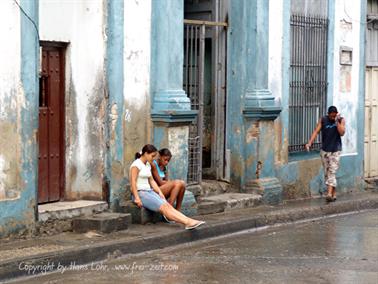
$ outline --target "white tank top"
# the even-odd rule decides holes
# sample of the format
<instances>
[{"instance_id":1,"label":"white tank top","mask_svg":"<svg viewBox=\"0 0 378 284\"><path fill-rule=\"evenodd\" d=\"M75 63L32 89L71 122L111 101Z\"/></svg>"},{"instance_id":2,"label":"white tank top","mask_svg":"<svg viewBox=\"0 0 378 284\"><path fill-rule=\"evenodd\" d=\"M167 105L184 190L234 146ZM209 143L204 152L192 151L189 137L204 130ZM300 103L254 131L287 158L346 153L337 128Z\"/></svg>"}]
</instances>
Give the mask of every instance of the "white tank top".
<instances>
[{"instance_id":1,"label":"white tank top","mask_svg":"<svg viewBox=\"0 0 378 284\"><path fill-rule=\"evenodd\" d=\"M130 169L130 175L128 176L131 176L131 169L136 166L139 170L139 172L136 183L137 190L152 190L150 185L149 183L149 179L152 175L151 170L151 166L147 161L145 165L140 159L137 159L131 164Z\"/></svg>"}]
</instances>

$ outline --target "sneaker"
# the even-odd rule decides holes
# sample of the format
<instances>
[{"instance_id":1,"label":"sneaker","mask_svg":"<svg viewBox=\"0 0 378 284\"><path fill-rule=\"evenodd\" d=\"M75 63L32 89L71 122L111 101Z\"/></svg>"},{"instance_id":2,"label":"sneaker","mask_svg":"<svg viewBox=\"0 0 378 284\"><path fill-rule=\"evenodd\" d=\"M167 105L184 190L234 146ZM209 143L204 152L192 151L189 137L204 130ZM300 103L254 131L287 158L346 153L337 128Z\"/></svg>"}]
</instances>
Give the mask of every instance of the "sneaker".
<instances>
[{"instance_id":1,"label":"sneaker","mask_svg":"<svg viewBox=\"0 0 378 284\"><path fill-rule=\"evenodd\" d=\"M206 223L205 221L200 221L194 225L190 226L186 226L185 229L187 230L191 230L196 228Z\"/></svg>"}]
</instances>

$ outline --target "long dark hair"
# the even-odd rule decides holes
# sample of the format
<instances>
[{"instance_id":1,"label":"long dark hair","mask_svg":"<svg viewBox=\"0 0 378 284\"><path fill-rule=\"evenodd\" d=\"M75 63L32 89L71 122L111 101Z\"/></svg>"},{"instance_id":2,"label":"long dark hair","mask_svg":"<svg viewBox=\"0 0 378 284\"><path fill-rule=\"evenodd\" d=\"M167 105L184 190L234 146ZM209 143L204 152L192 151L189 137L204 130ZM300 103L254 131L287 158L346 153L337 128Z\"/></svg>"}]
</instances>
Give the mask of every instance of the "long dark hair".
<instances>
[{"instance_id":1,"label":"long dark hair","mask_svg":"<svg viewBox=\"0 0 378 284\"><path fill-rule=\"evenodd\" d=\"M149 154L155 152L157 152L157 148L154 145L150 144L146 144L142 149L142 150L141 154L140 152L135 153L135 159L139 159L144 153L148 153Z\"/></svg>"},{"instance_id":2,"label":"long dark hair","mask_svg":"<svg viewBox=\"0 0 378 284\"><path fill-rule=\"evenodd\" d=\"M165 148L163 148L159 150L159 154L161 158L161 156L166 156L171 158L172 156L172 155L169 149Z\"/></svg>"}]
</instances>

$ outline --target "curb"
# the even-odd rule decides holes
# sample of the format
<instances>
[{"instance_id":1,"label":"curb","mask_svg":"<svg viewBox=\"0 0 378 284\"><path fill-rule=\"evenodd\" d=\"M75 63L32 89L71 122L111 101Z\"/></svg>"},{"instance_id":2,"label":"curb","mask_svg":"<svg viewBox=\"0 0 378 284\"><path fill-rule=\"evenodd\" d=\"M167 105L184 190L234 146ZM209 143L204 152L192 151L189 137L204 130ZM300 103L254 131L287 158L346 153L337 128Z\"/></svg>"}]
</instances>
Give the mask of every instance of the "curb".
<instances>
[{"instance_id":1,"label":"curb","mask_svg":"<svg viewBox=\"0 0 378 284\"><path fill-rule=\"evenodd\" d=\"M82 265L122 255L140 253L213 237L234 233L240 231L272 225L322 217L337 214L378 208L378 197L375 198L339 201L330 205L278 209L270 212L262 213L240 219L204 226L192 231L182 231L130 241L120 240L99 243L85 247L68 249L52 253L48 253L22 258L18 258L0 263L0 281L8 280L23 276L37 275L46 270L49 265L54 264L55 268L47 271L59 270L58 266L65 267L69 266L73 263L76 265ZM36 272L31 274L26 270L19 269L20 265L24 267L28 265L38 268Z\"/></svg>"}]
</instances>

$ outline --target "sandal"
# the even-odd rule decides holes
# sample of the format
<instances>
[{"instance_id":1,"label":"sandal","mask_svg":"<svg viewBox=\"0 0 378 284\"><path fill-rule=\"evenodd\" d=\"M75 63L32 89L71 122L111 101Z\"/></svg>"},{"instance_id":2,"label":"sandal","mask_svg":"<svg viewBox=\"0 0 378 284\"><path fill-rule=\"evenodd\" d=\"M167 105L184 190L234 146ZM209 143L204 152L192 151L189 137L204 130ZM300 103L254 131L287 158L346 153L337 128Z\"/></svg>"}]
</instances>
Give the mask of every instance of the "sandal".
<instances>
[{"instance_id":1,"label":"sandal","mask_svg":"<svg viewBox=\"0 0 378 284\"><path fill-rule=\"evenodd\" d=\"M186 226L185 229L187 230L191 230L196 228L200 226L201 225L205 224L205 221L200 221L194 225L190 226Z\"/></svg>"},{"instance_id":2,"label":"sandal","mask_svg":"<svg viewBox=\"0 0 378 284\"><path fill-rule=\"evenodd\" d=\"M162 215L165 220L167 223L174 224L175 222L176 221L172 221L168 219L165 215Z\"/></svg>"}]
</instances>

